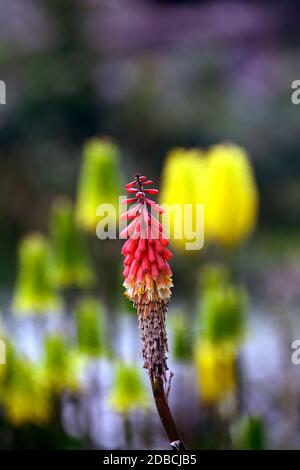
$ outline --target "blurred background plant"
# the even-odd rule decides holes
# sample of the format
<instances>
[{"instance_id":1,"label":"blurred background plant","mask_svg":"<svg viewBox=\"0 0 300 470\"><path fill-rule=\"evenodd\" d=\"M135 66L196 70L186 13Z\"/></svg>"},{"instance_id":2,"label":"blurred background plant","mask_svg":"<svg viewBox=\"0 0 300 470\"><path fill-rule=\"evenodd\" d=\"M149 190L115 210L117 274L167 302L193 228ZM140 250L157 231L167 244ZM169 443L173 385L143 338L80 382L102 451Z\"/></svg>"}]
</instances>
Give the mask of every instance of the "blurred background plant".
<instances>
[{"instance_id":1,"label":"blurred background plant","mask_svg":"<svg viewBox=\"0 0 300 470\"><path fill-rule=\"evenodd\" d=\"M0 334L6 345L6 364L0 364L0 448L165 448L165 439L151 401L147 402L147 378L136 371L140 361L136 319L121 293L120 240L99 240L94 232L102 216L95 211L100 203L110 203L118 210L123 175L129 178L139 171L160 182L160 202L177 205L171 214L174 284L173 302L169 313L170 367L174 374L169 401L189 448L299 448L300 430L295 410L299 408L299 371L290 361L290 343L300 335L298 316L300 271L299 230L300 210L299 109L290 102L290 84L298 77L298 6L288 0L271 5L255 2L133 0L87 1L48 0L38 1L3 0L0 34L1 79L7 81L7 104L0 107L0 307L2 324ZM194 215L196 203L204 205L204 248L199 251L185 251L186 236L179 240L173 235L184 227L178 212L184 203L190 203ZM106 213L101 224L112 221Z\"/></svg>"},{"instance_id":2,"label":"blurred background plant","mask_svg":"<svg viewBox=\"0 0 300 470\"><path fill-rule=\"evenodd\" d=\"M181 312L176 312L172 312L171 322L172 332L173 337L172 340L172 348L171 350L173 358L179 361L189 361L191 357L192 353L192 329L189 325L185 314Z\"/></svg>"},{"instance_id":3,"label":"blurred background plant","mask_svg":"<svg viewBox=\"0 0 300 470\"><path fill-rule=\"evenodd\" d=\"M70 346L67 343L65 338L58 334L46 336L44 344L44 360L43 362L44 372L47 378L47 385L57 394L66 389L76 392L80 387L80 380L79 376L80 372L80 368L84 368L84 358L80 356L76 349L72 350Z\"/></svg>"},{"instance_id":4,"label":"blurred background plant","mask_svg":"<svg viewBox=\"0 0 300 470\"><path fill-rule=\"evenodd\" d=\"M97 209L100 204L111 204L116 210L115 216L109 212L108 216L113 217L112 223L116 224L118 220L119 198L121 191L120 166L119 167L120 157L118 147L107 139L95 139L88 140L83 150L83 161L79 179L77 205L76 211L78 223L85 230L94 234L100 217L97 213Z\"/></svg>"},{"instance_id":5,"label":"blurred background plant","mask_svg":"<svg viewBox=\"0 0 300 470\"><path fill-rule=\"evenodd\" d=\"M204 205L204 186L206 178L206 162L203 157L200 150L196 149L189 150L183 149L175 149L168 153L164 167L161 196L160 194L160 201L163 206L166 205L167 219L168 224L166 228L170 225L170 238L175 246L180 249L185 250L186 244L192 241L187 235L185 229L190 223L195 231L195 222L197 214L197 205ZM191 205L191 210L183 216L183 211L187 205ZM187 254L194 253L191 249Z\"/></svg>"},{"instance_id":6,"label":"blurred background plant","mask_svg":"<svg viewBox=\"0 0 300 470\"><path fill-rule=\"evenodd\" d=\"M98 230L98 224L103 225L103 229L106 229L118 227L119 217L119 198L121 195L121 182L120 151L116 144L107 138L93 138L86 142L83 149L83 156L77 192L76 215L78 225L89 234L89 242L93 257L95 261L99 283L102 294L106 301L110 310L113 311L118 308L116 300L119 293L120 278L116 275L116 271L121 272L119 251L115 248L114 240L107 238L103 239L102 245L96 244L95 232ZM103 204L103 213L99 214L96 209Z\"/></svg>"},{"instance_id":7,"label":"blurred background plant","mask_svg":"<svg viewBox=\"0 0 300 470\"><path fill-rule=\"evenodd\" d=\"M232 426L231 432L234 445L234 448L242 450L261 450L265 449L266 445L264 426L263 419L259 416L244 416L239 419L239 421Z\"/></svg>"},{"instance_id":8,"label":"blurred background plant","mask_svg":"<svg viewBox=\"0 0 300 470\"><path fill-rule=\"evenodd\" d=\"M49 270L49 246L47 241L43 235L36 233L27 236L24 240L20 242L19 251L19 267L18 276L15 289L13 309L17 312L28 314L35 313L39 314L47 312L49 310L54 310L58 308L58 298L55 291L54 284L51 278Z\"/></svg>"},{"instance_id":9,"label":"blurred background plant","mask_svg":"<svg viewBox=\"0 0 300 470\"><path fill-rule=\"evenodd\" d=\"M134 425L131 419L131 415L133 411L138 409L143 410L148 410L150 405L150 399L138 368L135 364L128 364L119 362L115 367L114 380L109 399L110 406L118 413L122 416L123 422L125 441L127 448L132 448L133 442L133 427Z\"/></svg>"},{"instance_id":10,"label":"blurred background plant","mask_svg":"<svg viewBox=\"0 0 300 470\"><path fill-rule=\"evenodd\" d=\"M100 357L108 353L107 329L106 324L106 320L104 315L103 308L99 301L91 297L82 299L76 306L75 314L77 338L79 349L83 354L86 354L91 357Z\"/></svg>"},{"instance_id":11,"label":"blurred background plant","mask_svg":"<svg viewBox=\"0 0 300 470\"><path fill-rule=\"evenodd\" d=\"M120 413L127 414L135 408L147 408L149 405L149 398L137 367L136 366L122 363L117 365L115 372L114 384L111 391L110 402L114 410Z\"/></svg>"},{"instance_id":12,"label":"blurred background plant","mask_svg":"<svg viewBox=\"0 0 300 470\"><path fill-rule=\"evenodd\" d=\"M238 358L241 345L244 337L245 322L246 295L244 290L232 284L229 272L222 266L207 266L203 272L203 285L200 306L195 331L199 332L195 340L195 358L198 380L199 394L204 404L217 407L227 416L234 413L237 405L236 401L238 392L240 401L242 391L238 367Z\"/></svg>"},{"instance_id":13,"label":"blurred background plant","mask_svg":"<svg viewBox=\"0 0 300 470\"><path fill-rule=\"evenodd\" d=\"M206 232L211 239L225 248L232 248L236 246L244 240L254 228L257 220L257 202L258 196L252 168L247 153L243 148L230 144L214 145L209 151L207 161L208 169L206 175L206 180L207 188L205 202L205 218Z\"/></svg>"},{"instance_id":14,"label":"blurred background plant","mask_svg":"<svg viewBox=\"0 0 300 470\"><path fill-rule=\"evenodd\" d=\"M58 198L53 204L50 216L50 259L49 259L51 274L54 284L58 289L85 288L93 287L94 282L94 275L88 257L84 239L78 228L75 224L72 203L68 198Z\"/></svg>"}]
</instances>

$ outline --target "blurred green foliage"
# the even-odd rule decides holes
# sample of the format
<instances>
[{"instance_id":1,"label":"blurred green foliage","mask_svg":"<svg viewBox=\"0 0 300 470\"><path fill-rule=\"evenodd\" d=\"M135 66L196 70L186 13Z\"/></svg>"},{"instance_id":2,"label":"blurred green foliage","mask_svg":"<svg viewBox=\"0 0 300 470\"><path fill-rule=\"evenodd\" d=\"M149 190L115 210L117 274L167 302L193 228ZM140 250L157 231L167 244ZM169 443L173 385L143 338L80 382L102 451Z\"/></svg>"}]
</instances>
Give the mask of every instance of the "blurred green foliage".
<instances>
[{"instance_id":1,"label":"blurred green foliage","mask_svg":"<svg viewBox=\"0 0 300 470\"><path fill-rule=\"evenodd\" d=\"M244 336L245 326L245 314L247 303L247 296L244 288L232 284L230 280L230 275L223 266L210 266L203 270L203 288L201 298L201 305L199 315L201 325L202 337L214 344L229 343L238 345Z\"/></svg>"},{"instance_id":2,"label":"blurred green foliage","mask_svg":"<svg viewBox=\"0 0 300 470\"><path fill-rule=\"evenodd\" d=\"M234 448L241 450L261 450L265 449L266 445L266 439L264 425L262 417L253 415L251 416L245 416L240 418L238 422L234 423L231 429L231 434Z\"/></svg>"},{"instance_id":3,"label":"blurred green foliage","mask_svg":"<svg viewBox=\"0 0 300 470\"><path fill-rule=\"evenodd\" d=\"M106 319L104 314L103 307L99 301L91 297L87 297L78 302L75 308L75 316L77 337L78 347L81 352L90 356L91 357L98 357L106 354L108 350L107 331Z\"/></svg>"},{"instance_id":4,"label":"blurred green foliage","mask_svg":"<svg viewBox=\"0 0 300 470\"><path fill-rule=\"evenodd\" d=\"M140 370L137 366L124 363L119 363L115 369L113 386L110 395L110 403L114 410L125 415L136 408L149 408L149 398L143 382L141 376Z\"/></svg>"},{"instance_id":5,"label":"blurred green foliage","mask_svg":"<svg viewBox=\"0 0 300 470\"><path fill-rule=\"evenodd\" d=\"M172 312L171 318L172 338L172 354L175 359L181 361L189 361L192 356L192 348L193 340L192 329L189 324L189 320L184 313L178 312Z\"/></svg>"}]
</instances>

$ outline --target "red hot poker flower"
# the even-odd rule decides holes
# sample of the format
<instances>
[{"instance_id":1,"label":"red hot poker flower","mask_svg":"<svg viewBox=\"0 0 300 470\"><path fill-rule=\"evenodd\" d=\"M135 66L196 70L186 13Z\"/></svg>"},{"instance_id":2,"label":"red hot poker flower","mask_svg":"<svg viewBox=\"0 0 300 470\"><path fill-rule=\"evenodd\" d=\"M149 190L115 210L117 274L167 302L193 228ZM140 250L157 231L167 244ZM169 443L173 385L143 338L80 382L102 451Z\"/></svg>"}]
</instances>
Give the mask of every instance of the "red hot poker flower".
<instances>
[{"instance_id":1,"label":"red hot poker flower","mask_svg":"<svg viewBox=\"0 0 300 470\"><path fill-rule=\"evenodd\" d=\"M159 378L165 380L168 368L166 355L168 348L165 321L165 317L171 293L172 281L172 273L168 262L172 256L168 248L169 241L164 235L162 226L156 216L163 213L163 209L147 196L157 194L157 189L149 188L154 182L137 174L134 180L126 185L126 190L131 196L123 203L136 203L127 212L122 215L123 220L129 221L127 226L119 235L127 239L123 246L122 251L124 258L124 285L126 289L125 294L134 304L137 309L142 345L142 352L144 364L152 380Z\"/></svg>"},{"instance_id":2,"label":"red hot poker flower","mask_svg":"<svg viewBox=\"0 0 300 470\"><path fill-rule=\"evenodd\" d=\"M184 450L185 448L169 408L165 391L166 372L168 369L166 356L168 347L165 321L168 304L171 295L172 275L168 262L172 255L167 247L169 243L163 232L162 226L157 218L164 210L147 196L157 194L157 189L149 188L154 182L137 174L134 180L126 185L126 191L131 195L128 199L122 202L135 204L122 216L123 220L128 220L128 225L119 235L127 239L123 246L122 251L124 258L124 285L126 289L125 294L134 304L137 310L142 346L142 353L144 365L148 372L158 412L169 439L171 447L176 450Z\"/></svg>"}]
</instances>

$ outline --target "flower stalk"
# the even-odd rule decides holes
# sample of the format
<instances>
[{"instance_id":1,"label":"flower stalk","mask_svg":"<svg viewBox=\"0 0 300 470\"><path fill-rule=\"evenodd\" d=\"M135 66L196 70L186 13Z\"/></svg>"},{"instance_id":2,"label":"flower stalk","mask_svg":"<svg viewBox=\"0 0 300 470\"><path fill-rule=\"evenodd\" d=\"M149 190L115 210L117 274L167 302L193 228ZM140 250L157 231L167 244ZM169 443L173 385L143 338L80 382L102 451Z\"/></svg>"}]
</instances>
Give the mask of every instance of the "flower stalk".
<instances>
[{"instance_id":1,"label":"flower stalk","mask_svg":"<svg viewBox=\"0 0 300 470\"><path fill-rule=\"evenodd\" d=\"M124 285L126 289L125 296L132 301L137 310L141 342L143 365L147 370L150 380L153 394L159 416L170 441L170 446L176 450L184 450L184 446L169 408L166 391L168 366L167 359L168 345L166 327L166 315L171 294L172 280L172 273L168 262L172 255L168 248L169 241L164 235L162 225L154 214L158 215L162 213L163 209L147 196L157 194L158 190L150 187L153 181L137 174L134 180L126 185L126 191L132 196L122 202L128 204L135 203L128 211L122 214L121 218L128 221L128 225L120 234L121 238L127 238L121 251L124 257Z\"/></svg>"}]
</instances>

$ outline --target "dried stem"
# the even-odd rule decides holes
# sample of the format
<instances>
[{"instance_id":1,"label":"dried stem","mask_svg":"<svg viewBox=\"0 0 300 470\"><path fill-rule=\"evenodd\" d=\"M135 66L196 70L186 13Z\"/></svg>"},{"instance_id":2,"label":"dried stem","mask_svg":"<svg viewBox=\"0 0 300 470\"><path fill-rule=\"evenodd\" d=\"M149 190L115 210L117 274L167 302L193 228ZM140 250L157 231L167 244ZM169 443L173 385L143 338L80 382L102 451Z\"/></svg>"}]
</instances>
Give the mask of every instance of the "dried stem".
<instances>
[{"instance_id":1,"label":"dried stem","mask_svg":"<svg viewBox=\"0 0 300 470\"><path fill-rule=\"evenodd\" d=\"M170 441L170 445L174 450L181 451L185 450L185 447L177 429L176 425L168 405L165 393L163 380L160 378L155 379L150 377L151 384L154 398L158 413L160 417L163 426L165 430Z\"/></svg>"},{"instance_id":2,"label":"dried stem","mask_svg":"<svg viewBox=\"0 0 300 470\"><path fill-rule=\"evenodd\" d=\"M167 305L160 302L151 302L137 306L140 332L142 345L142 355L144 362L144 366L148 371L157 410L164 428L169 438L171 447L175 450L185 450L182 440L177 430L176 425L168 405L168 397L170 389L170 384L173 374L171 373L167 389L165 392L166 372L168 370L166 354L168 350L168 346L165 319L167 309Z\"/></svg>"},{"instance_id":3,"label":"dried stem","mask_svg":"<svg viewBox=\"0 0 300 470\"><path fill-rule=\"evenodd\" d=\"M174 376L174 374L171 370L170 373L167 386L166 391L165 393L167 402L168 402L168 400L171 388L171 383Z\"/></svg>"}]
</instances>

